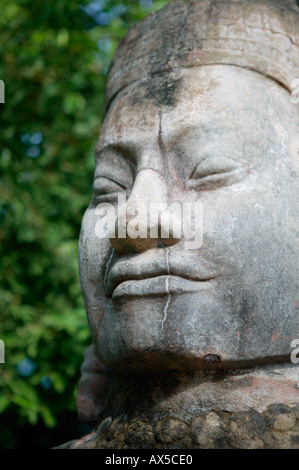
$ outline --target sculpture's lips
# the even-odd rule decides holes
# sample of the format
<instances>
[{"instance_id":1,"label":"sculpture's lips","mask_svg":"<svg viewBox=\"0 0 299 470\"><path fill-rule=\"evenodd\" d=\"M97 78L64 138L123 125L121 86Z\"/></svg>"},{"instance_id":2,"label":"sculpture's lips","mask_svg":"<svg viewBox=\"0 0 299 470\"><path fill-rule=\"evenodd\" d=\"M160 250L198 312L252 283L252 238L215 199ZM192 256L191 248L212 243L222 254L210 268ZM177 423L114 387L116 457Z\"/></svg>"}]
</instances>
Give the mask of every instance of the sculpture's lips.
<instances>
[{"instance_id":1,"label":"sculpture's lips","mask_svg":"<svg viewBox=\"0 0 299 470\"><path fill-rule=\"evenodd\" d=\"M111 269L107 276L106 289L108 296L117 297L123 295L129 296L162 295L174 293L192 292L203 288L202 284L215 278L204 273L198 273L196 267L192 269L192 265L182 266L179 262L174 266L169 263L166 258L160 258L147 256L143 254L132 259L116 262ZM175 256L172 260L176 261Z\"/></svg>"},{"instance_id":2,"label":"sculpture's lips","mask_svg":"<svg viewBox=\"0 0 299 470\"><path fill-rule=\"evenodd\" d=\"M167 275L161 275L153 277L140 279L133 279L121 281L112 292L112 299L123 297L135 297L158 296L174 294L181 294L191 292L195 292L203 289L203 284L206 284L210 279L199 281L193 281L179 276Z\"/></svg>"}]
</instances>

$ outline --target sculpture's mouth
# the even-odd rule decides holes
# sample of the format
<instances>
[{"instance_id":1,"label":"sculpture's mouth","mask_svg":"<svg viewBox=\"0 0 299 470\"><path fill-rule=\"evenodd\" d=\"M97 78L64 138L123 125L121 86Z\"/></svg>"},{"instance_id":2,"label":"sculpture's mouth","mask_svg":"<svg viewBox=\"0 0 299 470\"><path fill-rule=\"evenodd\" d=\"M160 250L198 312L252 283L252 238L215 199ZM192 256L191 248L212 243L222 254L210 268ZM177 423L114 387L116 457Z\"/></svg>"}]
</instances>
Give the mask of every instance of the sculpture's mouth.
<instances>
[{"instance_id":1,"label":"sculpture's mouth","mask_svg":"<svg viewBox=\"0 0 299 470\"><path fill-rule=\"evenodd\" d=\"M135 260L128 261L116 262L110 271L107 277L106 292L108 296L114 298L126 296L166 295L174 293L194 292L203 288L203 284L213 280L215 278L210 276L190 274L190 268L185 270L183 266L173 267L166 266L164 260L159 263L151 261L140 263Z\"/></svg>"},{"instance_id":2,"label":"sculpture's mouth","mask_svg":"<svg viewBox=\"0 0 299 470\"><path fill-rule=\"evenodd\" d=\"M212 279L206 279L199 281L195 281L178 276L170 275L157 275L153 277L137 279L132 279L120 280L113 291L111 295L113 299L124 297L136 297L159 296L166 296L172 294L181 294L191 292L195 292L203 289L203 284L205 284Z\"/></svg>"}]
</instances>

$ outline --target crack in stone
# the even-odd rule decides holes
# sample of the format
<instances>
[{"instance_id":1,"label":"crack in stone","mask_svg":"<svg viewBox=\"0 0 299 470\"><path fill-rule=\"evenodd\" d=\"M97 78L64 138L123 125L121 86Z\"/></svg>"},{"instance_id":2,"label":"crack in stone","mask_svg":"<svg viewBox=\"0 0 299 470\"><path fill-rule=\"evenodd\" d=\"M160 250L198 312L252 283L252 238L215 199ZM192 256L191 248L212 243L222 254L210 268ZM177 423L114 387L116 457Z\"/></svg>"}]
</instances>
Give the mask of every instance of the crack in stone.
<instances>
[{"instance_id":1,"label":"crack in stone","mask_svg":"<svg viewBox=\"0 0 299 470\"><path fill-rule=\"evenodd\" d=\"M164 314L162 322L162 331L164 331L164 326L166 319L167 321L168 309L171 299L171 295L169 291L169 282L170 276L169 257L169 249L170 248L166 247L166 263L167 267L168 275L165 282L166 291L168 295L168 297L165 305L164 308L163 314Z\"/></svg>"},{"instance_id":2,"label":"crack in stone","mask_svg":"<svg viewBox=\"0 0 299 470\"><path fill-rule=\"evenodd\" d=\"M168 197L169 195L169 186L172 180L167 164L166 152L162 138L162 110L159 113L159 126L158 143L163 161L163 165L167 181L168 191ZM162 323L162 333L164 330L164 325L167 318L169 305L171 300L171 295L169 291L170 268L169 265L169 248L162 244L164 246L165 252L165 256L168 275L165 281L165 285L166 291L168 295L167 300L164 307Z\"/></svg>"},{"instance_id":3,"label":"crack in stone","mask_svg":"<svg viewBox=\"0 0 299 470\"><path fill-rule=\"evenodd\" d=\"M160 149L163 162L163 165L166 178L168 180L168 184L171 180L171 176L168 168L167 161L166 152L162 137L162 111L160 111L159 114L159 124L158 143L159 149ZM169 190L169 185L168 186L168 192Z\"/></svg>"}]
</instances>

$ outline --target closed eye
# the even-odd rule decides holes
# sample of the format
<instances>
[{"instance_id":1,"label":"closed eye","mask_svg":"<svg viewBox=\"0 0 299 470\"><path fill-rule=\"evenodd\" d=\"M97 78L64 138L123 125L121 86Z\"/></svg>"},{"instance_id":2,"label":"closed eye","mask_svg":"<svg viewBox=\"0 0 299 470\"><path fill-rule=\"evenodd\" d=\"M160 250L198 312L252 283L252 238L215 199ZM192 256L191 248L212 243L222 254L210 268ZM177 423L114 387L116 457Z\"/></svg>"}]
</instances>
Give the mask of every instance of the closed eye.
<instances>
[{"instance_id":1,"label":"closed eye","mask_svg":"<svg viewBox=\"0 0 299 470\"><path fill-rule=\"evenodd\" d=\"M97 204L104 201L114 199L121 193L126 192L127 188L122 184L116 181L109 177L104 177L96 177L94 181L93 188L93 201Z\"/></svg>"},{"instance_id":2,"label":"closed eye","mask_svg":"<svg viewBox=\"0 0 299 470\"><path fill-rule=\"evenodd\" d=\"M242 177L247 169L242 162L226 157L204 157L195 167L190 176L188 183L189 188L200 189L212 189L220 186L224 186L235 182Z\"/></svg>"}]
</instances>

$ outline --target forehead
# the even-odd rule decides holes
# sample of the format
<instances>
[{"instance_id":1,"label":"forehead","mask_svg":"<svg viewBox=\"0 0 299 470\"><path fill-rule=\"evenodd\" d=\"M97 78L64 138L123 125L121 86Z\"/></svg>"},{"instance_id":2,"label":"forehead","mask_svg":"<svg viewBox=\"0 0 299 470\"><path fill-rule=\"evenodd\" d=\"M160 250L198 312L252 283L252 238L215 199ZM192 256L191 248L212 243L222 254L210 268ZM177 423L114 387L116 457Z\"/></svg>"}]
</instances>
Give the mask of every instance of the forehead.
<instances>
[{"instance_id":1,"label":"forehead","mask_svg":"<svg viewBox=\"0 0 299 470\"><path fill-rule=\"evenodd\" d=\"M256 73L241 68L229 66L207 66L179 70L158 76L132 85L121 92L112 103L103 125L98 145L98 151L107 145L125 142L127 144L145 148L157 139L162 129L164 140L177 142L184 139L201 137L219 144L219 137L232 143L231 137L232 133L237 140L251 143L269 135L273 145L280 146L281 136L294 132L294 111L291 104L289 93L276 83Z\"/></svg>"}]
</instances>

